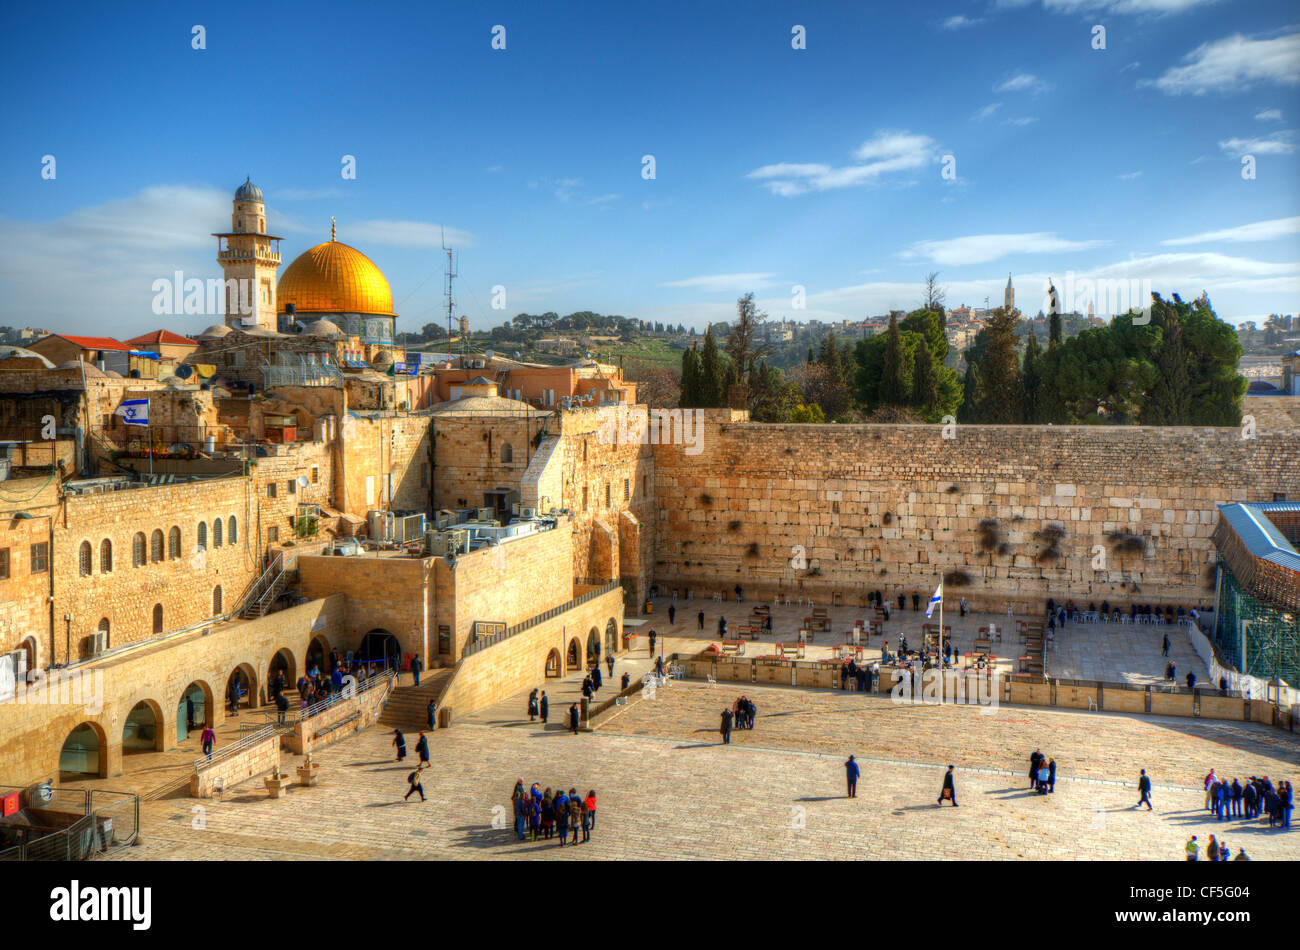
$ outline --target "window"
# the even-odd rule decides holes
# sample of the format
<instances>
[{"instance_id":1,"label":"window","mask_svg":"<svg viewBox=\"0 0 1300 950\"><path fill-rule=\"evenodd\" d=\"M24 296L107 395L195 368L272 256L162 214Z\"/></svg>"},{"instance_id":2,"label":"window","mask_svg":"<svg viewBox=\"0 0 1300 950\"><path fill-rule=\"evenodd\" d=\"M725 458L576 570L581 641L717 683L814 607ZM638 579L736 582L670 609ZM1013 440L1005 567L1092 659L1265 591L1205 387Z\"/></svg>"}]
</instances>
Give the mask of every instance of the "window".
<instances>
[{"instance_id":1,"label":"window","mask_svg":"<svg viewBox=\"0 0 1300 950\"><path fill-rule=\"evenodd\" d=\"M111 627L109 619L105 617L100 620L98 627L98 631L104 634L104 649L111 648Z\"/></svg>"},{"instance_id":2,"label":"window","mask_svg":"<svg viewBox=\"0 0 1300 950\"><path fill-rule=\"evenodd\" d=\"M157 604L153 608L152 623L152 627L154 635L163 633L163 605Z\"/></svg>"},{"instance_id":3,"label":"window","mask_svg":"<svg viewBox=\"0 0 1300 950\"><path fill-rule=\"evenodd\" d=\"M503 444L501 448L501 459L502 463L513 463L513 450L511 445L507 444Z\"/></svg>"},{"instance_id":4,"label":"window","mask_svg":"<svg viewBox=\"0 0 1300 950\"><path fill-rule=\"evenodd\" d=\"M45 572L48 568L48 542L42 542L31 545L31 573L35 574Z\"/></svg>"},{"instance_id":5,"label":"window","mask_svg":"<svg viewBox=\"0 0 1300 950\"><path fill-rule=\"evenodd\" d=\"M311 470L311 480L312 484L317 484L319 479L319 470L317 466L313 466Z\"/></svg>"},{"instance_id":6,"label":"window","mask_svg":"<svg viewBox=\"0 0 1300 950\"><path fill-rule=\"evenodd\" d=\"M267 528L267 544L274 544L278 542L279 534L278 527L273 526Z\"/></svg>"},{"instance_id":7,"label":"window","mask_svg":"<svg viewBox=\"0 0 1300 950\"><path fill-rule=\"evenodd\" d=\"M234 515L228 517L228 542L232 545L236 543L238 539L237 534L237 523Z\"/></svg>"},{"instance_id":8,"label":"window","mask_svg":"<svg viewBox=\"0 0 1300 950\"><path fill-rule=\"evenodd\" d=\"M291 479L287 481L288 494L297 494L297 483L296 479Z\"/></svg>"},{"instance_id":9,"label":"window","mask_svg":"<svg viewBox=\"0 0 1300 950\"><path fill-rule=\"evenodd\" d=\"M168 555L169 559L177 559L182 556L181 545L181 536L179 527L174 526L170 529L168 541Z\"/></svg>"},{"instance_id":10,"label":"window","mask_svg":"<svg viewBox=\"0 0 1300 950\"><path fill-rule=\"evenodd\" d=\"M583 486L582 491L582 508L584 511L587 510L588 504L588 490L587 486Z\"/></svg>"},{"instance_id":11,"label":"window","mask_svg":"<svg viewBox=\"0 0 1300 950\"><path fill-rule=\"evenodd\" d=\"M219 616L222 612L222 588L218 585L213 590L213 616Z\"/></svg>"},{"instance_id":12,"label":"window","mask_svg":"<svg viewBox=\"0 0 1300 950\"><path fill-rule=\"evenodd\" d=\"M1273 502L1287 502L1287 496L1285 492L1273 492Z\"/></svg>"},{"instance_id":13,"label":"window","mask_svg":"<svg viewBox=\"0 0 1300 950\"><path fill-rule=\"evenodd\" d=\"M155 563L160 562L164 559L164 537L161 529L156 529L151 533L150 554L150 560Z\"/></svg>"},{"instance_id":14,"label":"window","mask_svg":"<svg viewBox=\"0 0 1300 950\"><path fill-rule=\"evenodd\" d=\"M79 549L79 572L81 576L90 576L93 567L92 560L93 559L91 544L87 541L83 541Z\"/></svg>"},{"instance_id":15,"label":"window","mask_svg":"<svg viewBox=\"0 0 1300 950\"><path fill-rule=\"evenodd\" d=\"M146 562L146 540L143 533L139 532L133 536L132 553L132 562L134 567L142 567Z\"/></svg>"},{"instance_id":16,"label":"window","mask_svg":"<svg viewBox=\"0 0 1300 950\"><path fill-rule=\"evenodd\" d=\"M10 576L10 555L9 548L0 548L0 579L8 579Z\"/></svg>"},{"instance_id":17,"label":"window","mask_svg":"<svg viewBox=\"0 0 1300 950\"><path fill-rule=\"evenodd\" d=\"M375 486L374 476L367 476L365 480L365 502L367 506L374 506Z\"/></svg>"},{"instance_id":18,"label":"window","mask_svg":"<svg viewBox=\"0 0 1300 950\"><path fill-rule=\"evenodd\" d=\"M623 488L623 500L627 502L630 498L630 479L625 478Z\"/></svg>"},{"instance_id":19,"label":"window","mask_svg":"<svg viewBox=\"0 0 1300 950\"><path fill-rule=\"evenodd\" d=\"M100 566L101 573L110 573L112 570L112 544L110 539L105 539L101 542L100 559L101 563Z\"/></svg>"},{"instance_id":20,"label":"window","mask_svg":"<svg viewBox=\"0 0 1300 950\"><path fill-rule=\"evenodd\" d=\"M197 529L196 546L200 549L206 549L207 545L207 528L206 523L202 521L198 523Z\"/></svg>"},{"instance_id":21,"label":"window","mask_svg":"<svg viewBox=\"0 0 1300 950\"><path fill-rule=\"evenodd\" d=\"M277 482L267 482L267 497L273 499L277 497Z\"/></svg>"},{"instance_id":22,"label":"window","mask_svg":"<svg viewBox=\"0 0 1300 950\"><path fill-rule=\"evenodd\" d=\"M222 519L218 518L214 519L212 530L213 545L214 549L222 547L223 539L223 524Z\"/></svg>"},{"instance_id":23,"label":"window","mask_svg":"<svg viewBox=\"0 0 1300 950\"><path fill-rule=\"evenodd\" d=\"M607 481L605 488L605 506L606 508L610 507L611 503L611 484Z\"/></svg>"}]
</instances>

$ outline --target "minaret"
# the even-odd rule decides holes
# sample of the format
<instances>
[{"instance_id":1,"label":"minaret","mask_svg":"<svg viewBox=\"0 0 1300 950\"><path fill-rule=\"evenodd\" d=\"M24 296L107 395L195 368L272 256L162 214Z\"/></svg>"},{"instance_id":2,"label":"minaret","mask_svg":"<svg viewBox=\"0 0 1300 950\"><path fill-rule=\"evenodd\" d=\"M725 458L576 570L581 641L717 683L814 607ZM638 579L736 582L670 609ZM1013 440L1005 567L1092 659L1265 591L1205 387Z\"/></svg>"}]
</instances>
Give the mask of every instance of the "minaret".
<instances>
[{"instance_id":1,"label":"minaret","mask_svg":"<svg viewBox=\"0 0 1300 950\"><path fill-rule=\"evenodd\" d=\"M263 192L247 178L234 194L231 232L214 234L219 240L217 260L223 269L226 282L225 293L225 324L238 330L256 328L273 331L277 330L276 289L276 271L280 265L279 238L266 233Z\"/></svg>"},{"instance_id":2,"label":"minaret","mask_svg":"<svg viewBox=\"0 0 1300 950\"><path fill-rule=\"evenodd\" d=\"M1011 274L1009 273L1006 287L1004 291L1004 308L1008 313L1014 309L1014 289L1012 283Z\"/></svg>"}]
</instances>

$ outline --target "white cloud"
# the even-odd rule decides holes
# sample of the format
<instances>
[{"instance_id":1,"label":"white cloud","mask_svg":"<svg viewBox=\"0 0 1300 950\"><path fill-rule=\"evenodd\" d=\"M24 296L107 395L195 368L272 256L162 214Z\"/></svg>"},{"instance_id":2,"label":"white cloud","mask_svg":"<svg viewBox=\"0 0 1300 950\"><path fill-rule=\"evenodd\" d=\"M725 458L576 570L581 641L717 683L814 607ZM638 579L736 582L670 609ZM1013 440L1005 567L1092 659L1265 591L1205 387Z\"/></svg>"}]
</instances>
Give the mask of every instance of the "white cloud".
<instances>
[{"instance_id":1,"label":"white cloud","mask_svg":"<svg viewBox=\"0 0 1300 950\"><path fill-rule=\"evenodd\" d=\"M1128 181L1138 179L1143 174L1140 170L1131 172L1118 174L1116 179Z\"/></svg>"},{"instance_id":2,"label":"white cloud","mask_svg":"<svg viewBox=\"0 0 1300 950\"><path fill-rule=\"evenodd\" d=\"M785 197L868 184L892 173L919 168L936 160L934 140L925 135L902 131L883 130L857 148L853 155L861 164L835 166L819 163L776 163L763 166L748 173L746 177L760 181L774 194Z\"/></svg>"},{"instance_id":3,"label":"white cloud","mask_svg":"<svg viewBox=\"0 0 1300 950\"><path fill-rule=\"evenodd\" d=\"M1261 82L1294 85L1300 82L1300 32L1266 39L1253 39L1238 33L1217 41L1203 44L1185 56L1183 64L1169 69L1159 79L1143 81L1143 85L1152 85L1169 95L1191 94L1200 95L1210 92L1237 92Z\"/></svg>"},{"instance_id":4,"label":"white cloud","mask_svg":"<svg viewBox=\"0 0 1300 950\"><path fill-rule=\"evenodd\" d=\"M990 117L1001 107L1002 102L994 102L981 108L973 116L974 120L981 121Z\"/></svg>"},{"instance_id":5,"label":"white cloud","mask_svg":"<svg viewBox=\"0 0 1300 950\"><path fill-rule=\"evenodd\" d=\"M1089 13L1106 13L1136 15L1159 15L1180 13L1193 8L1214 3L1218 0L1041 0L1046 11L1066 14ZM1033 2L1033 0L996 0L996 6L1010 8L1021 7Z\"/></svg>"},{"instance_id":6,"label":"white cloud","mask_svg":"<svg viewBox=\"0 0 1300 950\"><path fill-rule=\"evenodd\" d=\"M1296 150L1295 142L1296 130L1278 131L1264 138L1255 137L1247 138L1236 137L1218 142L1221 151L1236 157L1247 155L1267 155L1290 154Z\"/></svg>"},{"instance_id":7,"label":"white cloud","mask_svg":"<svg viewBox=\"0 0 1300 950\"><path fill-rule=\"evenodd\" d=\"M987 263L1014 254L1035 254L1076 252L1103 246L1109 242L1098 240L1071 240L1060 238L1049 232L974 235L944 240L917 242L899 255L905 259L924 258L941 265L952 267Z\"/></svg>"},{"instance_id":8,"label":"white cloud","mask_svg":"<svg viewBox=\"0 0 1300 950\"><path fill-rule=\"evenodd\" d=\"M1283 117L1282 113L1280 109L1273 108L1260 111L1255 115L1255 119L1261 121L1281 121Z\"/></svg>"},{"instance_id":9,"label":"white cloud","mask_svg":"<svg viewBox=\"0 0 1300 950\"><path fill-rule=\"evenodd\" d=\"M774 274L765 272L752 272L709 275L703 275L665 283L659 286L673 288L689 288L709 292L735 292L742 293L755 288L769 285L773 282Z\"/></svg>"},{"instance_id":10,"label":"white cloud","mask_svg":"<svg viewBox=\"0 0 1300 950\"><path fill-rule=\"evenodd\" d=\"M616 201L621 198L621 194L611 193L594 197L585 201L586 205L605 207L610 203Z\"/></svg>"},{"instance_id":11,"label":"white cloud","mask_svg":"<svg viewBox=\"0 0 1300 950\"><path fill-rule=\"evenodd\" d=\"M1037 117L1030 116L1004 120L1004 124L1020 127L1024 127L1034 123L1037 121Z\"/></svg>"},{"instance_id":12,"label":"white cloud","mask_svg":"<svg viewBox=\"0 0 1300 950\"><path fill-rule=\"evenodd\" d=\"M1229 242L1234 243L1267 241L1276 240L1300 233L1300 216L1256 222L1231 228L1204 232L1184 237L1165 240L1161 242L1164 246L1172 246L1218 242Z\"/></svg>"},{"instance_id":13,"label":"white cloud","mask_svg":"<svg viewBox=\"0 0 1300 950\"><path fill-rule=\"evenodd\" d=\"M463 247L475 244L474 235L469 232L429 222L373 219L352 223L340 222L339 227L340 238L346 237L346 243L357 245L377 244L397 247L420 248L442 248L444 240L448 246Z\"/></svg>"},{"instance_id":14,"label":"white cloud","mask_svg":"<svg viewBox=\"0 0 1300 950\"><path fill-rule=\"evenodd\" d=\"M1047 84L1032 73L1020 72L994 85L993 92L1026 92L1038 93L1047 88Z\"/></svg>"},{"instance_id":15,"label":"white cloud","mask_svg":"<svg viewBox=\"0 0 1300 950\"><path fill-rule=\"evenodd\" d=\"M969 18L963 15L955 15L948 18L941 23L941 28L945 30L957 30L973 26L983 22L983 18Z\"/></svg>"}]
</instances>

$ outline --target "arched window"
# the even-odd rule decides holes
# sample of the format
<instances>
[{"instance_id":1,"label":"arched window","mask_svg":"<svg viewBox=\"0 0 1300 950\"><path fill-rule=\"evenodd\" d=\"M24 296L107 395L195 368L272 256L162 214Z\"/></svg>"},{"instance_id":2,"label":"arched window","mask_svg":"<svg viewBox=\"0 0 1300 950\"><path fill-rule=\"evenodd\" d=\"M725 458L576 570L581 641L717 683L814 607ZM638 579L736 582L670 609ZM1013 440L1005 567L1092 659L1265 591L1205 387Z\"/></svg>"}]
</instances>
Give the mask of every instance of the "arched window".
<instances>
[{"instance_id":1,"label":"arched window","mask_svg":"<svg viewBox=\"0 0 1300 950\"><path fill-rule=\"evenodd\" d=\"M92 549L89 541L83 541L79 550L79 572L81 576L89 576L92 572Z\"/></svg>"},{"instance_id":2,"label":"arched window","mask_svg":"<svg viewBox=\"0 0 1300 950\"><path fill-rule=\"evenodd\" d=\"M111 646L111 628L109 619L105 617L100 620L98 627L98 631L104 633L104 648L108 650Z\"/></svg>"},{"instance_id":3,"label":"arched window","mask_svg":"<svg viewBox=\"0 0 1300 950\"><path fill-rule=\"evenodd\" d=\"M161 529L155 529L152 533L151 537L150 552L150 558L151 562L161 562L164 557L164 537Z\"/></svg>"},{"instance_id":4,"label":"arched window","mask_svg":"<svg viewBox=\"0 0 1300 950\"><path fill-rule=\"evenodd\" d=\"M513 459L513 450L511 445L507 443L503 443L501 447L501 459L502 463L512 463Z\"/></svg>"},{"instance_id":5,"label":"arched window","mask_svg":"<svg viewBox=\"0 0 1300 950\"><path fill-rule=\"evenodd\" d=\"M153 613L152 617L153 623L153 634L159 634L163 632L163 618L164 616L162 604L156 604L153 609Z\"/></svg>"},{"instance_id":6,"label":"arched window","mask_svg":"<svg viewBox=\"0 0 1300 950\"><path fill-rule=\"evenodd\" d=\"M207 545L207 528L206 523L202 521L198 523L197 530L196 545L198 549L206 549Z\"/></svg>"},{"instance_id":7,"label":"arched window","mask_svg":"<svg viewBox=\"0 0 1300 950\"><path fill-rule=\"evenodd\" d=\"M168 544L168 555L169 559L177 559L182 556L181 545L181 535L179 527L173 526L170 530Z\"/></svg>"},{"instance_id":8,"label":"arched window","mask_svg":"<svg viewBox=\"0 0 1300 950\"><path fill-rule=\"evenodd\" d=\"M221 548L223 541L223 521L218 517L213 521L213 548Z\"/></svg>"},{"instance_id":9,"label":"arched window","mask_svg":"<svg viewBox=\"0 0 1300 950\"><path fill-rule=\"evenodd\" d=\"M112 571L112 544L110 539L105 539L101 542L100 557L100 567L101 573L108 573Z\"/></svg>"},{"instance_id":10,"label":"arched window","mask_svg":"<svg viewBox=\"0 0 1300 950\"><path fill-rule=\"evenodd\" d=\"M213 616L219 616L222 612L222 587L219 585L213 589Z\"/></svg>"},{"instance_id":11,"label":"arched window","mask_svg":"<svg viewBox=\"0 0 1300 950\"><path fill-rule=\"evenodd\" d=\"M234 515L228 517L228 543L232 545L236 544L238 539L237 534L237 523Z\"/></svg>"},{"instance_id":12,"label":"arched window","mask_svg":"<svg viewBox=\"0 0 1300 950\"><path fill-rule=\"evenodd\" d=\"M136 533L133 538L132 551L132 562L134 567L138 567L143 566L146 562L146 540L143 533Z\"/></svg>"}]
</instances>

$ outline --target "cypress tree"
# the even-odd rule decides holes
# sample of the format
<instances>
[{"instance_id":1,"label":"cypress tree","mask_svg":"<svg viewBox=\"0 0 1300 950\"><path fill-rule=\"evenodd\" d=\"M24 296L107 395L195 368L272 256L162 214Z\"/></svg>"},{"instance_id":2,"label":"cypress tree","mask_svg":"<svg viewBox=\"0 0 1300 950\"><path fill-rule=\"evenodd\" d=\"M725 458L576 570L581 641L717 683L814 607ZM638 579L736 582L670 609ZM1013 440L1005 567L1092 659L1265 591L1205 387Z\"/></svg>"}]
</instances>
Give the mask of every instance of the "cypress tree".
<instances>
[{"instance_id":1,"label":"cypress tree","mask_svg":"<svg viewBox=\"0 0 1300 950\"><path fill-rule=\"evenodd\" d=\"M699 357L696 349L694 345L683 351L682 362L681 393L679 405L684 408L696 408L699 404Z\"/></svg>"},{"instance_id":2,"label":"cypress tree","mask_svg":"<svg viewBox=\"0 0 1300 950\"><path fill-rule=\"evenodd\" d=\"M1023 420L1023 385L1016 332L1017 316L1016 311L998 307L986 326L987 348L980 366L980 386L977 395L977 421L994 424L1015 424Z\"/></svg>"},{"instance_id":3,"label":"cypress tree","mask_svg":"<svg viewBox=\"0 0 1300 950\"><path fill-rule=\"evenodd\" d=\"M1050 317L1049 322L1049 350L1053 349L1062 342L1062 321L1059 312L1053 312Z\"/></svg>"},{"instance_id":4,"label":"cypress tree","mask_svg":"<svg viewBox=\"0 0 1300 950\"><path fill-rule=\"evenodd\" d=\"M1031 424L1039 421L1042 359L1039 344L1032 328L1026 342L1022 372L1024 396L1023 421Z\"/></svg>"},{"instance_id":5,"label":"cypress tree","mask_svg":"<svg viewBox=\"0 0 1300 950\"><path fill-rule=\"evenodd\" d=\"M922 336L915 352L913 374L912 404L924 417L929 418L938 399L938 382L933 355L925 338Z\"/></svg>"},{"instance_id":6,"label":"cypress tree","mask_svg":"<svg viewBox=\"0 0 1300 950\"><path fill-rule=\"evenodd\" d=\"M891 315L884 355L884 363L880 389L880 400L882 404L902 406L908 403L910 394L906 382L904 364L904 354L899 326L896 315Z\"/></svg>"},{"instance_id":7,"label":"cypress tree","mask_svg":"<svg viewBox=\"0 0 1300 950\"><path fill-rule=\"evenodd\" d=\"M700 370L697 390L700 407L713 408L724 406L726 398L726 370L722 363L711 329L706 332L704 344L700 359Z\"/></svg>"}]
</instances>

